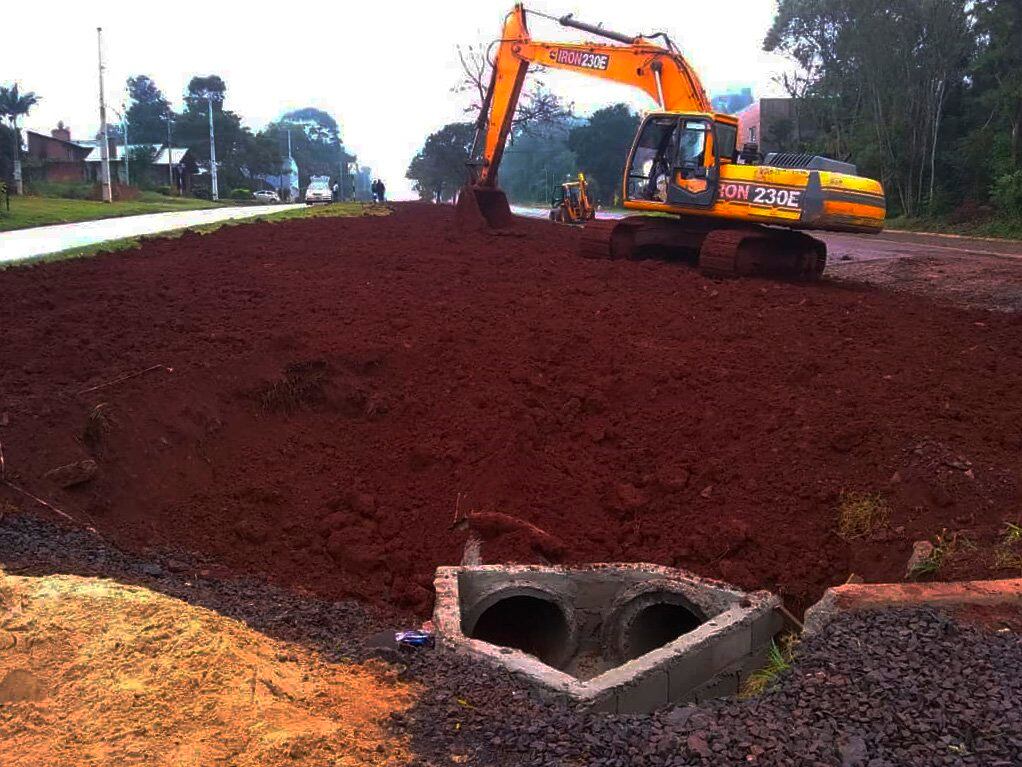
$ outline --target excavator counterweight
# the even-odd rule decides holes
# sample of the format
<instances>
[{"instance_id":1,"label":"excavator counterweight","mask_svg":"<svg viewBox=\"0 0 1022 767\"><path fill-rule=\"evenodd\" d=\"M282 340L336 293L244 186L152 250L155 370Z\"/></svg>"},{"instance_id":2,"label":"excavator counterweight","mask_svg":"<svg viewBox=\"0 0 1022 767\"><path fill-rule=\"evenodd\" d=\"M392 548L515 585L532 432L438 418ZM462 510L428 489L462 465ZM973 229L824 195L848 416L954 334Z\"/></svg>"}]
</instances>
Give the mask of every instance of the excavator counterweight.
<instances>
[{"instance_id":1,"label":"excavator counterweight","mask_svg":"<svg viewBox=\"0 0 1022 767\"><path fill-rule=\"evenodd\" d=\"M611 41L551 42L534 40L528 30L526 8L517 3L505 19L469 160L471 179L458 195L457 220L464 226L506 228L514 222L506 196L497 186L498 171L528 67L536 64L630 85L645 92L659 107L644 116L626 161L620 191L623 208L642 214L612 222L590 221L580 247L584 255L620 258L640 257L659 251L685 251L697 254L702 272L713 276L766 274L799 279L818 279L826 265L826 245L804 231L815 230L877 233L882 230L887 206L880 183L857 175L855 166L821 157L792 154L769 155L761 161L756 146L738 147L738 120L732 115L715 113L696 73L666 34L630 36L575 20L570 14L559 19L560 24Z\"/></svg>"}]
</instances>

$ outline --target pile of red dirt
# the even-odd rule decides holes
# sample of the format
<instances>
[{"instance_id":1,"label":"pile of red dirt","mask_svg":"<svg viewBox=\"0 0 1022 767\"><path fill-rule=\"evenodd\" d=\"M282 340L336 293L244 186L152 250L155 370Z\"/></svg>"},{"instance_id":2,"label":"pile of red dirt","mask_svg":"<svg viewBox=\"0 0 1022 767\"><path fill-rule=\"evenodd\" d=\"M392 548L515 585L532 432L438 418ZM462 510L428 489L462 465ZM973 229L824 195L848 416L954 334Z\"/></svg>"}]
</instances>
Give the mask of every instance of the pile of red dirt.
<instances>
[{"instance_id":1,"label":"pile of red dirt","mask_svg":"<svg viewBox=\"0 0 1022 767\"><path fill-rule=\"evenodd\" d=\"M458 234L451 209L409 203L387 218L322 218L230 227L211 235L147 242L137 251L0 272L0 431L10 479L131 549L186 549L234 573L259 573L330 596L355 595L425 611L429 607L434 566L459 562L473 523L483 539L482 561L651 561L780 592L798 605L854 572L870 580L901 579L914 540L940 535L963 543L936 576L992 576L987 555L1005 526L1022 512L1022 323L1017 316L960 310L865 287L709 280L680 263L590 261L574 255L578 232L539 221L519 221L515 232ZM842 493L866 493L890 508L890 519L866 537L847 542L835 533ZM47 471L88 457L97 463L96 476L66 489ZM144 369L147 373L95 388ZM0 487L7 502L21 497Z\"/></svg>"}]
</instances>

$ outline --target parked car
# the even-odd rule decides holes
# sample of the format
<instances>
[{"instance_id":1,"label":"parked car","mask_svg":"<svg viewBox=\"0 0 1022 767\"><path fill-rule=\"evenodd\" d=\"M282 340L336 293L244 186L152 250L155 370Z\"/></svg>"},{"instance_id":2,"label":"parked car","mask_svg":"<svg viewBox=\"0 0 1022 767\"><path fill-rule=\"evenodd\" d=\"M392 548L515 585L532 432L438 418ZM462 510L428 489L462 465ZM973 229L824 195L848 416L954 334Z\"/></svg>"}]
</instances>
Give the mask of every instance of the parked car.
<instances>
[{"instance_id":1,"label":"parked car","mask_svg":"<svg viewBox=\"0 0 1022 767\"><path fill-rule=\"evenodd\" d=\"M314 204L331 203L333 198L328 176L312 176L308 187L305 194L305 200L306 204Z\"/></svg>"},{"instance_id":2,"label":"parked car","mask_svg":"<svg viewBox=\"0 0 1022 767\"><path fill-rule=\"evenodd\" d=\"M253 193L253 196L257 202L268 204L280 203L281 201L278 193L274 190L259 190Z\"/></svg>"}]
</instances>

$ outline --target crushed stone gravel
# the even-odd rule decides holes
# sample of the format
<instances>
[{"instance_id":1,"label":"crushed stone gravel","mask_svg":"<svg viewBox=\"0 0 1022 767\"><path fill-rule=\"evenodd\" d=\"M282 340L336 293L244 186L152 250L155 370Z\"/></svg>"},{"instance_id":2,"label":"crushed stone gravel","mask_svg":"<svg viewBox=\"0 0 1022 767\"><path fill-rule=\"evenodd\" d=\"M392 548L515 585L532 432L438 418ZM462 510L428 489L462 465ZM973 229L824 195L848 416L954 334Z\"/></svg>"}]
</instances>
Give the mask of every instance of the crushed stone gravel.
<instances>
[{"instance_id":1,"label":"crushed stone gravel","mask_svg":"<svg viewBox=\"0 0 1022 767\"><path fill-rule=\"evenodd\" d=\"M897 765L974 765L1007 767L1022 764L1022 642L1013 631L996 631L928 609L870 611L844 614L799 646L794 663L762 696L749 700L723 700L701 706L669 707L646 717L596 714L579 707L543 700L508 674L456 656L425 650L392 654L402 678L424 684L425 692L408 714L393 714L390 728L410 737L417 767L454 764L619 767L702 765L840 765L844 767L893 767ZM0 567L24 575L61 572L104 576L142 585L214 609L272 635L318 649L327 658L359 658L380 652L365 642L383 629L409 625L412 616L349 602L334 603L253 580L220 580L195 576L202 566L183 555L149 561L121 552L88 533L65 529L31 515L17 514L0 518Z\"/></svg>"}]
</instances>

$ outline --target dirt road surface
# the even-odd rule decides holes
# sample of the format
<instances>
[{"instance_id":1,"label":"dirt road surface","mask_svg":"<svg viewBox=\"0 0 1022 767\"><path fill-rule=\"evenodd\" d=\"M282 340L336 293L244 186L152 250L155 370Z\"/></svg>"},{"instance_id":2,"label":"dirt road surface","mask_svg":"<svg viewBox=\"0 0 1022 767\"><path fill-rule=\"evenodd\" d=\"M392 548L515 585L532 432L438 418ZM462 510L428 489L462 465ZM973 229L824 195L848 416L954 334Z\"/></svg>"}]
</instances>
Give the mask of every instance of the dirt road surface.
<instances>
[{"instance_id":1,"label":"dirt road surface","mask_svg":"<svg viewBox=\"0 0 1022 767\"><path fill-rule=\"evenodd\" d=\"M829 257L828 275L831 279L860 281L884 287L889 290L929 296L958 305L1005 311L1022 310L1022 242L978 239L904 232L886 232L876 236L827 233L821 236L828 243Z\"/></svg>"},{"instance_id":2,"label":"dirt road surface","mask_svg":"<svg viewBox=\"0 0 1022 767\"><path fill-rule=\"evenodd\" d=\"M199 557L211 574L256 573L333 598L349 595L428 613L434 567L459 562L469 531L453 524L457 515L475 510L505 521L481 531L483 561L651 561L782 593L796 609L854 572L868 580L900 580L914 540L942 538L947 554L935 578L1008 576L996 555L1006 522L1019 522L1022 399L1022 321L1017 313L957 308L944 301L834 279L810 286L760 281L714 281L679 263L592 261L576 256L577 230L523 219L512 233L464 235L454 230L451 209L410 203L383 219L324 219L257 224L144 244L139 250L1 273L0 432L8 480L131 550L166 559L182 548ZM849 493L876 497L888 513L867 535L849 540L838 535L838 508ZM4 502L51 513L7 486Z\"/></svg>"}]
</instances>

